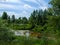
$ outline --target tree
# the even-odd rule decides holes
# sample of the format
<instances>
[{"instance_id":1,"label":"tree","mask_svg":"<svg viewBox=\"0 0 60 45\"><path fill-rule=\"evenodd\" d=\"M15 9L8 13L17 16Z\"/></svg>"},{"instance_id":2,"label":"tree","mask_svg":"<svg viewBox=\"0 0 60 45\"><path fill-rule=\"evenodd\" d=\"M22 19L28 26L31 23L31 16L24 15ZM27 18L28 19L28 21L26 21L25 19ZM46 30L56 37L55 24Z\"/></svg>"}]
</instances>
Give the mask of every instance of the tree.
<instances>
[{"instance_id":1,"label":"tree","mask_svg":"<svg viewBox=\"0 0 60 45\"><path fill-rule=\"evenodd\" d=\"M54 11L55 15L59 15L60 13L60 0L51 0L50 3L51 4Z\"/></svg>"},{"instance_id":2,"label":"tree","mask_svg":"<svg viewBox=\"0 0 60 45\"><path fill-rule=\"evenodd\" d=\"M44 33L43 31L44 35L49 36L50 36L54 37L52 36L58 37L60 34L60 18L59 20L60 16L60 15L56 16L52 15L54 16L48 16L48 18L47 22L43 27ZM47 34L48 34L49 35L47 35Z\"/></svg>"},{"instance_id":3,"label":"tree","mask_svg":"<svg viewBox=\"0 0 60 45\"><path fill-rule=\"evenodd\" d=\"M31 16L29 18L30 23L33 25L37 24L36 23L36 22L37 10L36 11L34 10L31 14Z\"/></svg>"},{"instance_id":4,"label":"tree","mask_svg":"<svg viewBox=\"0 0 60 45\"><path fill-rule=\"evenodd\" d=\"M15 21L15 15L12 15L12 23L16 22Z\"/></svg>"},{"instance_id":5,"label":"tree","mask_svg":"<svg viewBox=\"0 0 60 45\"><path fill-rule=\"evenodd\" d=\"M29 23L28 22L27 18L25 17L22 18L22 23L25 24Z\"/></svg>"},{"instance_id":6,"label":"tree","mask_svg":"<svg viewBox=\"0 0 60 45\"><path fill-rule=\"evenodd\" d=\"M7 21L9 24L11 22L10 17L11 16L8 16Z\"/></svg>"},{"instance_id":7,"label":"tree","mask_svg":"<svg viewBox=\"0 0 60 45\"><path fill-rule=\"evenodd\" d=\"M48 8L47 12L49 16L50 14L50 16L54 15L54 12L52 8Z\"/></svg>"},{"instance_id":8,"label":"tree","mask_svg":"<svg viewBox=\"0 0 60 45\"><path fill-rule=\"evenodd\" d=\"M37 19L37 23L38 25L42 25L43 21L43 11L41 10L39 10Z\"/></svg>"},{"instance_id":9,"label":"tree","mask_svg":"<svg viewBox=\"0 0 60 45\"><path fill-rule=\"evenodd\" d=\"M8 16L6 12L3 12L2 17L2 19L7 19Z\"/></svg>"},{"instance_id":10,"label":"tree","mask_svg":"<svg viewBox=\"0 0 60 45\"><path fill-rule=\"evenodd\" d=\"M33 25L34 24L35 25L39 25L43 26L45 24L47 17L45 16L49 14L48 13L47 11L39 10L34 10L29 19L30 23Z\"/></svg>"},{"instance_id":11,"label":"tree","mask_svg":"<svg viewBox=\"0 0 60 45\"><path fill-rule=\"evenodd\" d=\"M20 24L22 24L22 21L21 17L19 17L16 22Z\"/></svg>"}]
</instances>

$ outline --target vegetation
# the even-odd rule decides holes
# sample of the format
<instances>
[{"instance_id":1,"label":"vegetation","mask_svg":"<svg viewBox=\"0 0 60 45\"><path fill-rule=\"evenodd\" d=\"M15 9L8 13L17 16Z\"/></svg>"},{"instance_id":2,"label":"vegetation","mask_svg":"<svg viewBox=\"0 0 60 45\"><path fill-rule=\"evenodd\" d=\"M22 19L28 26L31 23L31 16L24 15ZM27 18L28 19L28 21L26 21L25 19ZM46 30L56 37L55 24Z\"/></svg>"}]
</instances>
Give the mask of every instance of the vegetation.
<instances>
[{"instance_id":1,"label":"vegetation","mask_svg":"<svg viewBox=\"0 0 60 45\"><path fill-rule=\"evenodd\" d=\"M31 15L28 19L25 17L20 17L17 19L16 20L15 15L12 15L12 19L10 16L8 16L7 12L3 12L2 17L0 17L0 45L21 45L19 44L24 45L60 45L60 0L51 0L49 4L53 5L51 6L53 7L43 10L39 9L41 10L34 10L31 14ZM33 38L35 37L32 38L31 36L27 38L25 37L23 37L19 36L21 37L14 36L13 31L12 33L10 29L17 30L29 30L33 32L36 32L41 34L40 38L36 37L38 38Z\"/></svg>"}]
</instances>

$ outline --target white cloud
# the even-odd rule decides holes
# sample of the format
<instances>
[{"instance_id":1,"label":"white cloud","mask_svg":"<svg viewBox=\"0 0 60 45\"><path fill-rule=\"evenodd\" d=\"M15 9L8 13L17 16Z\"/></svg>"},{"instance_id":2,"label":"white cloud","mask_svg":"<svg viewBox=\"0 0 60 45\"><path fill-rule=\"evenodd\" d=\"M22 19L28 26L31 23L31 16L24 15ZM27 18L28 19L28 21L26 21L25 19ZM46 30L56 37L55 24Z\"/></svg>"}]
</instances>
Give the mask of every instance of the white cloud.
<instances>
[{"instance_id":1,"label":"white cloud","mask_svg":"<svg viewBox=\"0 0 60 45\"><path fill-rule=\"evenodd\" d=\"M38 7L33 7L31 8L37 9L43 9L44 10L48 8L48 6L46 2L44 1L46 0L24 0L28 2L33 2L39 5L39 7L37 8ZM34 6L33 3L32 5Z\"/></svg>"},{"instance_id":2,"label":"white cloud","mask_svg":"<svg viewBox=\"0 0 60 45\"><path fill-rule=\"evenodd\" d=\"M25 11L23 11L22 14L27 14L27 12Z\"/></svg>"},{"instance_id":3,"label":"white cloud","mask_svg":"<svg viewBox=\"0 0 60 45\"><path fill-rule=\"evenodd\" d=\"M45 6L46 7L40 7L40 9L44 10L49 8Z\"/></svg>"},{"instance_id":4,"label":"white cloud","mask_svg":"<svg viewBox=\"0 0 60 45\"><path fill-rule=\"evenodd\" d=\"M13 12L9 11L4 11L7 12L7 13L11 18L13 14L14 15L15 15L16 18L23 17L27 17L28 19L29 15L30 14L26 14L29 12L23 11L20 13ZM0 16L2 16L3 12L3 11L0 11Z\"/></svg>"},{"instance_id":5,"label":"white cloud","mask_svg":"<svg viewBox=\"0 0 60 45\"><path fill-rule=\"evenodd\" d=\"M8 0L5 2L19 2L19 0Z\"/></svg>"},{"instance_id":6,"label":"white cloud","mask_svg":"<svg viewBox=\"0 0 60 45\"><path fill-rule=\"evenodd\" d=\"M1 0L0 2L14 2L12 3L20 2L20 0Z\"/></svg>"},{"instance_id":7,"label":"white cloud","mask_svg":"<svg viewBox=\"0 0 60 45\"><path fill-rule=\"evenodd\" d=\"M8 12L7 13L11 18L13 14L14 15L15 15L16 18L20 17L18 16L23 16L19 14L14 12L6 11L4 12ZM2 16L3 12L0 12L0 16Z\"/></svg>"},{"instance_id":8,"label":"white cloud","mask_svg":"<svg viewBox=\"0 0 60 45\"><path fill-rule=\"evenodd\" d=\"M8 4L1 4L0 2L0 8L13 8L15 6Z\"/></svg>"},{"instance_id":9,"label":"white cloud","mask_svg":"<svg viewBox=\"0 0 60 45\"><path fill-rule=\"evenodd\" d=\"M19 14L21 18L22 17L27 17L28 18L29 17L29 13L27 11L23 11Z\"/></svg>"},{"instance_id":10,"label":"white cloud","mask_svg":"<svg viewBox=\"0 0 60 45\"><path fill-rule=\"evenodd\" d=\"M16 5L8 4L4 4L0 3L0 9L8 9L17 10L22 10L24 8L23 5ZM21 8L22 9L20 9L20 8Z\"/></svg>"},{"instance_id":11,"label":"white cloud","mask_svg":"<svg viewBox=\"0 0 60 45\"><path fill-rule=\"evenodd\" d=\"M48 5L46 4L49 4L44 1L46 0L37 0L40 6L39 8L43 10L47 9L48 7Z\"/></svg>"},{"instance_id":12,"label":"white cloud","mask_svg":"<svg viewBox=\"0 0 60 45\"><path fill-rule=\"evenodd\" d=\"M32 8L30 5L26 4L24 4L24 8L27 9L28 8Z\"/></svg>"},{"instance_id":13,"label":"white cloud","mask_svg":"<svg viewBox=\"0 0 60 45\"><path fill-rule=\"evenodd\" d=\"M33 2L37 3L37 1L35 0L24 0L29 2Z\"/></svg>"},{"instance_id":14,"label":"white cloud","mask_svg":"<svg viewBox=\"0 0 60 45\"><path fill-rule=\"evenodd\" d=\"M30 6L29 4L25 3L20 0L1 0L0 2L2 2L4 3L0 3L0 9L6 9L4 10L8 9L9 10L10 9L14 11L13 12L11 11L8 12L7 10L7 12L11 17L14 13L16 17L20 17L20 16L22 17L27 16L25 17L29 17L29 14L35 9L43 9L44 10L48 8L48 6L46 2L44 1L46 0L26 0L24 1L33 2L39 5L39 7L34 7L34 6L32 3ZM13 3L17 4L18 2L19 5L8 4L6 3ZM17 13L17 11L21 12L19 13ZM13 10L17 10L16 12ZM6 4L4 4L5 2ZM31 5L32 5L33 5L32 7ZM0 12L1 14L1 10Z\"/></svg>"},{"instance_id":15,"label":"white cloud","mask_svg":"<svg viewBox=\"0 0 60 45\"><path fill-rule=\"evenodd\" d=\"M26 0L24 1L31 2L35 3L39 5L40 4L36 1L38 0Z\"/></svg>"},{"instance_id":16,"label":"white cloud","mask_svg":"<svg viewBox=\"0 0 60 45\"><path fill-rule=\"evenodd\" d=\"M15 12L10 12L6 11L9 16L12 17L12 15L15 15L16 18L20 18L18 17L23 16Z\"/></svg>"},{"instance_id":17,"label":"white cloud","mask_svg":"<svg viewBox=\"0 0 60 45\"><path fill-rule=\"evenodd\" d=\"M38 3L41 5L39 6L45 7L43 6L48 6L46 2L44 1L46 0L38 0Z\"/></svg>"}]
</instances>

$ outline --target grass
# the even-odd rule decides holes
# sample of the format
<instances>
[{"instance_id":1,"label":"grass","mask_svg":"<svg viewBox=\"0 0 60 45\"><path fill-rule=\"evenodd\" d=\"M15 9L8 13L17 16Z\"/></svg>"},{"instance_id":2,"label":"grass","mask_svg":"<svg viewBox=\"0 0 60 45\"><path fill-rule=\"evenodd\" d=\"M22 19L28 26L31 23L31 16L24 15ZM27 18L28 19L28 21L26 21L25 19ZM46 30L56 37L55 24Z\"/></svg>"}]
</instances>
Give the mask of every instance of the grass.
<instances>
[{"instance_id":1,"label":"grass","mask_svg":"<svg viewBox=\"0 0 60 45\"><path fill-rule=\"evenodd\" d=\"M39 38L41 39L36 38L32 38L28 37L30 38L23 37L19 36L21 37L16 37L16 39L10 42L6 42L2 41L1 40L0 45L60 45L60 38L58 39L54 39L56 40L52 39L49 39L45 37Z\"/></svg>"}]
</instances>

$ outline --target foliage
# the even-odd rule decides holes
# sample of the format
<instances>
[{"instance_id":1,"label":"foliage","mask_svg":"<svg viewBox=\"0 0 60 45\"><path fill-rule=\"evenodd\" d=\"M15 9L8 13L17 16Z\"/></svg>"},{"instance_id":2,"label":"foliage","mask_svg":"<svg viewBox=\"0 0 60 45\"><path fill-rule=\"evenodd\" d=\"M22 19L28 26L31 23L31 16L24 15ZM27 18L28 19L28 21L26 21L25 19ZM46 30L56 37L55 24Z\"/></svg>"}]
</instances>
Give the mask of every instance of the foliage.
<instances>
[{"instance_id":1,"label":"foliage","mask_svg":"<svg viewBox=\"0 0 60 45\"><path fill-rule=\"evenodd\" d=\"M22 23L25 24L29 23L28 22L27 18L25 17L22 18Z\"/></svg>"},{"instance_id":2,"label":"foliage","mask_svg":"<svg viewBox=\"0 0 60 45\"><path fill-rule=\"evenodd\" d=\"M8 16L7 22L10 23L11 21L10 16Z\"/></svg>"},{"instance_id":3,"label":"foliage","mask_svg":"<svg viewBox=\"0 0 60 45\"><path fill-rule=\"evenodd\" d=\"M3 12L2 17L2 19L7 19L8 16L6 12Z\"/></svg>"},{"instance_id":4,"label":"foliage","mask_svg":"<svg viewBox=\"0 0 60 45\"><path fill-rule=\"evenodd\" d=\"M12 15L12 23L16 22L15 21L15 15Z\"/></svg>"},{"instance_id":5,"label":"foliage","mask_svg":"<svg viewBox=\"0 0 60 45\"><path fill-rule=\"evenodd\" d=\"M28 24L19 24L21 25L16 24L12 24L9 26L11 29L18 30L30 30L32 27L32 25Z\"/></svg>"},{"instance_id":6,"label":"foliage","mask_svg":"<svg viewBox=\"0 0 60 45\"><path fill-rule=\"evenodd\" d=\"M55 13L55 15L59 15L60 13L60 0L51 0L50 3L51 4L53 9Z\"/></svg>"},{"instance_id":7,"label":"foliage","mask_svg":"<svg viewBox=\"0 0 60 45\"><path fill-rule=\"evenodd\" d=\"M9 29L1 27L0 28L0 42L3 41L9 42L13 40L14 40L13 31L12 33Z\"/></svg>"},{"instance_id":8,"label":"foliage","mask_svg":"<svg viewBox=\"0 0 60 45\"><path fill-rule=\"evenodd\" d=\"M39 9L41 10L34 10L31 14L31 15L28 19L25 17L20 17L17 19L15 18L15 14L14 16L13 14L11 19L10 16L8 16L7 12L3 12L2 17L0 17L0 43L1 45L5 45L6 44L7 45L7 44L10 45L21 45L19 44L24 45L30 45L28 44L33 45L60 45L60 0L51 0L50 3L52 6L53 7L43 10ZM8 30L10 29L17 30L29 30L33 32L36 32L41 34L41 38L37 39L39 38L32 37L34 38L29 37L28 39L25 37L14 37L12 33L13 32L9 32L12 30ZM8 29L6 28L10 28ZM3 27L5 28L2 28ZM5 43L5 44L4 44L4 43Z\"/></svg>"}]
</instances>

